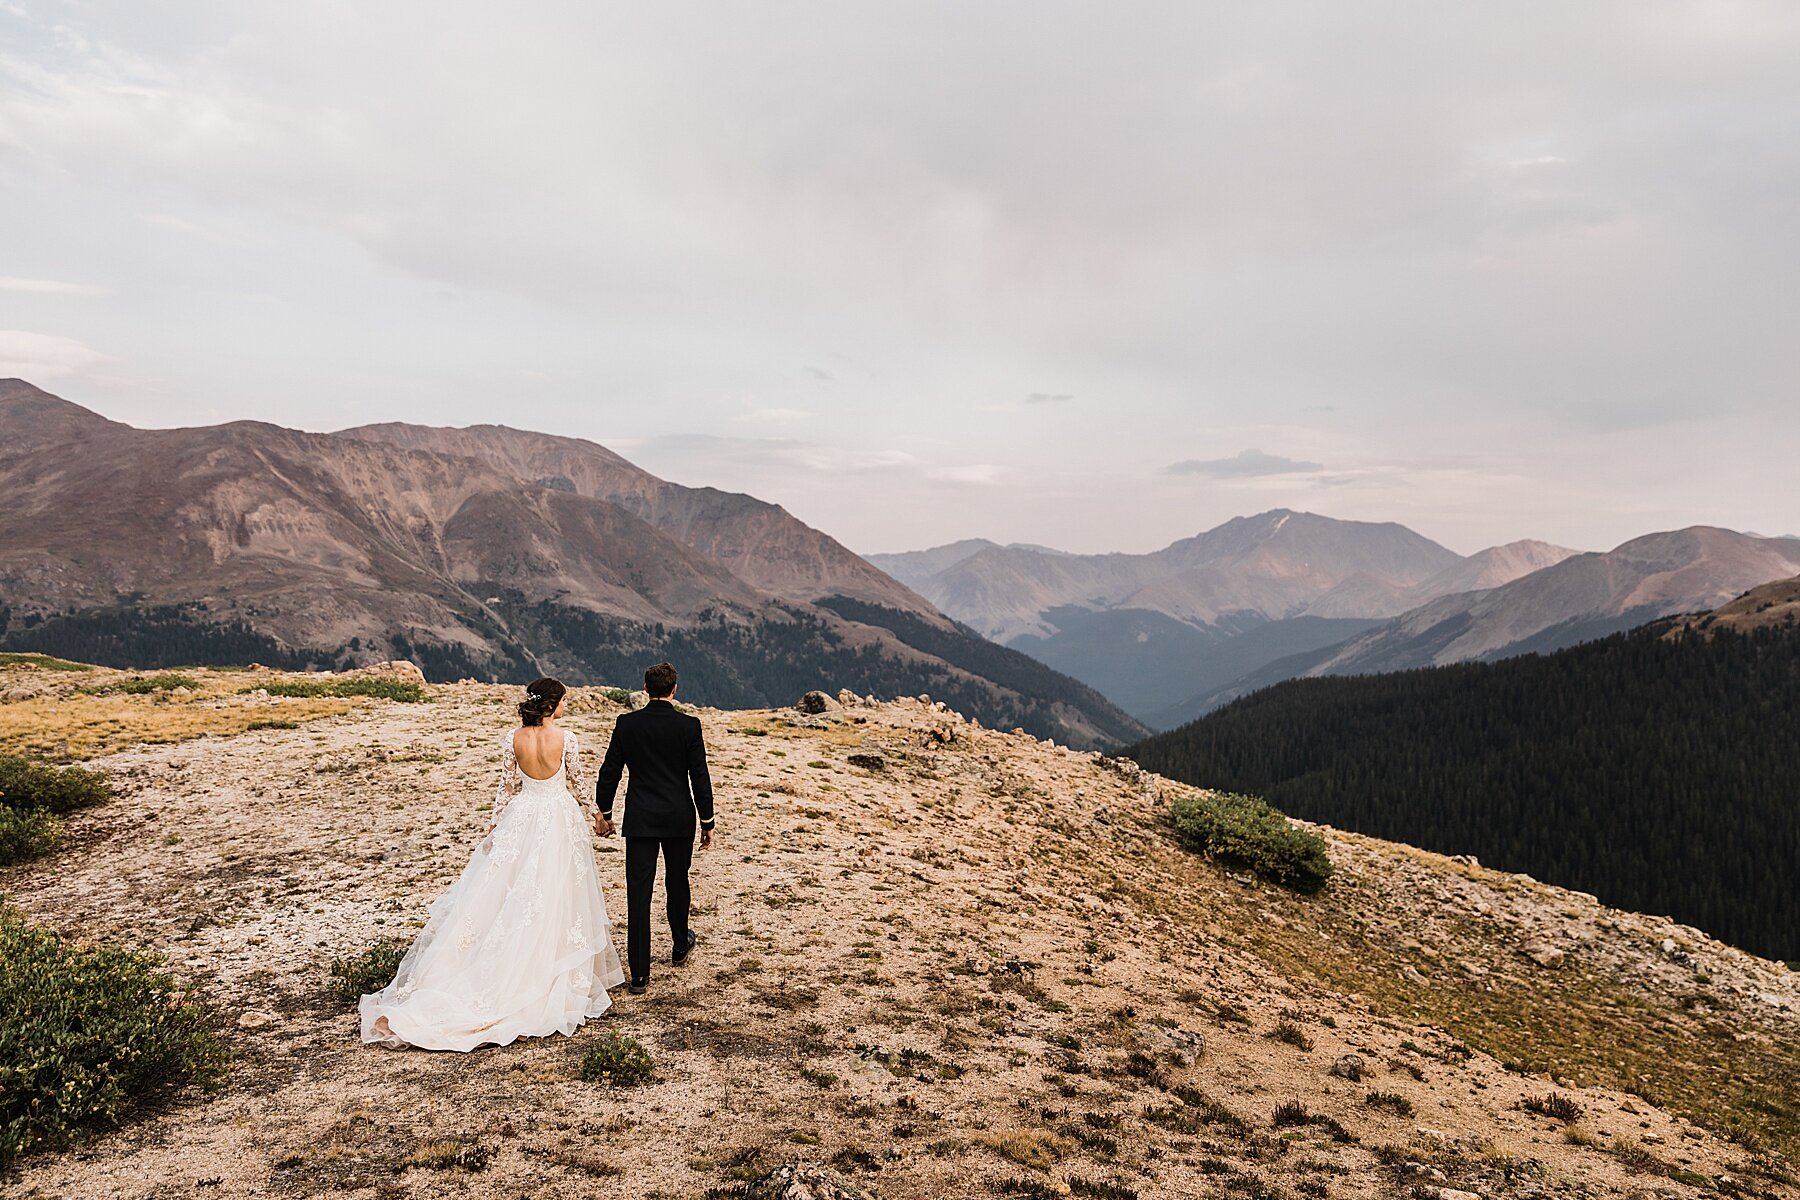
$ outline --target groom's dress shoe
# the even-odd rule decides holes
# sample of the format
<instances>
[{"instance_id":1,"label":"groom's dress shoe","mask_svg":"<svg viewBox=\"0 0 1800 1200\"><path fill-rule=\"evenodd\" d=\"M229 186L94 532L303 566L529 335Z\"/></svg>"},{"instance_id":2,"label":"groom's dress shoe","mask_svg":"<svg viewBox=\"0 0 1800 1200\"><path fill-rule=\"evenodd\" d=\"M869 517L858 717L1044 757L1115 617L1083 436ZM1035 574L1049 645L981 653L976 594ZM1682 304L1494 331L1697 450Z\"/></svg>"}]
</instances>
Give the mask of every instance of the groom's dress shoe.
<instances>
[{"instance_id":1,"label":"groom's dress shoe","mask_svg":"<svg viewBox=\"0 0 1800 1200\"><path fill-rule=\"evenodd\" d=\"M694 930L688 929L685 944L673 953L671 961L673 966L680 967L686 965L695 946L699 939L697 934Z\"/></svg>"},{"instance_id":2,"label":"groom's dress shoe","mask_svg":"<svg viewBox=\"0 0 1800 1200\"><path fill-rule=\"evenodd\" d=\"M644 994L647 990L648 986L648 977L631 979L628 985L628 989L629 993L636 995Z\"/></svg>"}]
</instances>

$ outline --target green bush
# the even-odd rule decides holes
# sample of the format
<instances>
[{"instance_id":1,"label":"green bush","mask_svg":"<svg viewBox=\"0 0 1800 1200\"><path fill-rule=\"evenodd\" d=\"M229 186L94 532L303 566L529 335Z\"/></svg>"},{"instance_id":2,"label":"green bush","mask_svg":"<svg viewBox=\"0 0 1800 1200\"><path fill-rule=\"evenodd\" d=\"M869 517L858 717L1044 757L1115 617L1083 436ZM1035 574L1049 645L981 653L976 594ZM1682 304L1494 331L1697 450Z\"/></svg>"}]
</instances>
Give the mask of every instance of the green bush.
<instances>
[{"instance_id":1,"label":"green bush","mask_svg":"<svg viewBox=\"0 0 1800 1200\"><path fill-rule=\"evenodd\" d=\"M614 703L630 706L632 693L629 689L611 687L602 689L601 694L608 700Z\"/></svg>"},{"instance_id":2,"label":"green bush","mask_svg":"<svg viewBox=\"0 0 1800 1200\"><path fill-rule=\"evenodd\" d=\"M262 687L271 696L302 698L334 697L339 698L368 697L406 703L424 703L428 697L422 685L416 682L384 677L354 677L322 680L288 680L272 682ZM245 688L246 692L259 689Z\"/></svg>"},{"instance_id":3,"label":"green bush","mask_svg":"<svg viewBox=\"0 0 1800 1200\"><path fill-rule=\"evenodd\" d=\"M362 995L379 991L392 982L408 948L406 944L394 942L380 942L353 958L333 960L329 970L333 978L332 991L337 999L348 1004L356 1004Z\"/></svg>"},{"instance_id":4,"label":"green bush","mask_svg":"<svg viewBox=\"0 0 1800 1200\"><path fill-rule=\"evenodd\" d=\"M47 930L27 925L17 912L0 907L0 1170L29 1150L65 1146L88 1132L109 1129L191 1084L212 1088L225 1072L229 1054L215 1034L211 1017L182 994L156 955L69 943Z\"/></svg>"},{"instance_id":5,"label":"green bush","mask_svg":"<svg viewBox=\"0 0 1800 1200\"><path fill-rule=\"evenodd\" d=\"M1208 793L1187 795L1172 802L1169 819L1182 843L1188 848L1225 863L1250 870L1263 879L1301 892L1316 892L1331 876L1332 868L1322 837L1292 825L1285 816L1259 798L1231 793Z\"/></svg>"},{"instance_id":6,"label":"green bush","mask_svg":"<svg viewBox=\"0 0 1800 1200\"><path fill-rule=\"evenodd\" d=\"M120 683L109 689L130 694L146 694L163 691L172 691L183 687L194 691L201 688L200 682L191 676L178 673L162 673L156 675L131 679Z\"/></svg>"},{"instance_id":7,"label":"green bush","mask_svg":"<svg viewBox=\"0 0 1800 1200\"><path fill-rule=\"evenodd\" d=\"M631 1087L648 1082L655 1074L652 1057L641 1043L614 1030L607 1030L601 1034L600 1041L585 1054L580 1065L580 1075L583 1080L603 1082L615 1087Z\"/></svg>"},{"instance_id":8,"label":"green bush","mask_svg":"<svg viewBox=\"0 0 1800 1200\"><path fill-rule=\"evenodd\" d=\"M48 670L66 672L87 672L93 670L92 666L34 653L24 653L6 652L0 654L0 667L17 666L35 667Z\"/></svg>"},{"instance_id":9,"label":"green bush","mask_svg":"<svg viewBox=\"0 0 1800 1200\"><path fill-rule=\"evenodd\" d=\"M41 810L58 815L104 802L112 797L112 785L104 772L76 767L52 767L19 756L0 755L0 806L21 810Z\"/></svg>"},{"instance_id":10,"label":"green bush","mask_svg":"<svg viewBox=\"0 0 1800 1200\"><path fill-rule=\"evenodd\" d=\"M60 822L50 813L33 809L19 810L0 805L0 865L7 865L27 860L49 852L60 844L61 837Z\"/></svg>"}]
</instances>

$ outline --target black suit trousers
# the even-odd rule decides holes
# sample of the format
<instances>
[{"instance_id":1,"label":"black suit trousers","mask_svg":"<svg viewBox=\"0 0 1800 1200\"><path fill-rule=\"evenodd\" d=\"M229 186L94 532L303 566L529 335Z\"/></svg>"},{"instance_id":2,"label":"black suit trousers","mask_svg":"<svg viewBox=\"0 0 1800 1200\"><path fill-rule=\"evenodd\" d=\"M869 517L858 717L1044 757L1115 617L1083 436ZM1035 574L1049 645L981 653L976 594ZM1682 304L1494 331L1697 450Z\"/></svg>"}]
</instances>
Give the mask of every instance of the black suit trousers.
<instances>
[{"instance_id":1,"label":"black suit trousers","mask_svg":"<svg viewBox=\"0 0 1800 1200\"><path fill-rule=\"evenodd\" d=\"M691 898L689 875L696 835L690 832L681 838L625 837L625 873L627 886L629 971L633 979L647 978L650 970L651 903L659 851L665 863L664 879L667 917L674 948L678 950L686 941Z\"/></svg>"}]
</instances>

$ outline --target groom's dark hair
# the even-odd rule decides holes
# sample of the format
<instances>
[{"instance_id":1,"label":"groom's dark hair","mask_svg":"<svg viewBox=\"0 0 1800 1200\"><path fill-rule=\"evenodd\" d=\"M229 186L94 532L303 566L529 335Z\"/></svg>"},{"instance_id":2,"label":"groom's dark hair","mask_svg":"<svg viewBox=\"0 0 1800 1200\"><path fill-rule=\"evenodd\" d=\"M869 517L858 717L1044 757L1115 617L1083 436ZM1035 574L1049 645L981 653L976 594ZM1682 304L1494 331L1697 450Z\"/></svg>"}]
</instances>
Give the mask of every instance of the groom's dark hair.
<instances>
[{"instance_id":1,"label":"groom's dark hair","mask_svg":"<svg viewBox=\"0 0 1800 1200\"><path fill-rule=\"evenodd\" d=\"M677 681L677 670L671 663L664 661L647 669L644 676L645 692L652 698L665 698L673 694Z\"/></svg>"}]
</instances>

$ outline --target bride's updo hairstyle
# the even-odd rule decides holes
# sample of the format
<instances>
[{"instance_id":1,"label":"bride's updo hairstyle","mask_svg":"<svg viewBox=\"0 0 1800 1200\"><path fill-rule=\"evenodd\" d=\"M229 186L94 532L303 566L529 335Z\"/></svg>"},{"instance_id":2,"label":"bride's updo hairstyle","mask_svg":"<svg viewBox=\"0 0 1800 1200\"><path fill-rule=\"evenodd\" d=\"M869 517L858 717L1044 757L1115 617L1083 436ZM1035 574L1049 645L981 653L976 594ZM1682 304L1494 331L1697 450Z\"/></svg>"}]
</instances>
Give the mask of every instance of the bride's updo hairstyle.
<instances>
[{"instance_id":1,"label":"bride's updo hairstyle","mask_svg":"<svg viewBox=\"0 0 1800 1200\"><path fill-rule=\"evenodd\" d=\"M545 677L533 682L526 687L526 697L518 706L519 717L524 726L540 725L555 712L567 692L567 688L557 679Z\"/></svg>"}]
</instances>

